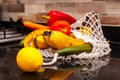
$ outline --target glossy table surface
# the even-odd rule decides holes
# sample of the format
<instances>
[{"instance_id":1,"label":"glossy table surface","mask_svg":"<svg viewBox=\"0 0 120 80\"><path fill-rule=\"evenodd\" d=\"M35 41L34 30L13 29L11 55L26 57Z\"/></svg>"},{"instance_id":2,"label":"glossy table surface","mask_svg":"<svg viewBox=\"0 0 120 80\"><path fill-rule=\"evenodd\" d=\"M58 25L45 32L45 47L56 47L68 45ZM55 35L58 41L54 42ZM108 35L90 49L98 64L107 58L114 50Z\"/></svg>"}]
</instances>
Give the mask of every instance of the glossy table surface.
<instances>
[{"instance_id":1,"label":"glossy table surface","mask_svg":"<svg viewBox=\"0 0 120 80\"><path fill-rule=\"evenodd\" d=\"M13 42L11 43L1 44L0 47L0 80L119 80L120 78L120 53L119 48L120 50L120 44L112 43L111 44L112 51L110 55L110 57L106 57L102 59L102 62L105 64L103 65L99 60L95 62L100 64L95 66L80 66L74 67L64 68L64 65L63 68L58 68L57 70L48 68L43 71L39 71L34 73L26 73L20 70L17 65L16 62L16 57L17 53L20 48L18 45L19 42ZM106 60L107 58L107 62Z\"/></svg>"}]
</instances>

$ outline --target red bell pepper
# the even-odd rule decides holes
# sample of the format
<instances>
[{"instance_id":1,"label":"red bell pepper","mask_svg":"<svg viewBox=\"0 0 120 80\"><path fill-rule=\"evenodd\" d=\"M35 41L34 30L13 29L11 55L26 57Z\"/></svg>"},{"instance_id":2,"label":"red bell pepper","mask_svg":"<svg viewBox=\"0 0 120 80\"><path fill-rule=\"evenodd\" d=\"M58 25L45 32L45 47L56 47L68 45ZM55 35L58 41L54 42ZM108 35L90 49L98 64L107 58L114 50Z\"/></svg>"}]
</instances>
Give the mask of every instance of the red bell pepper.
<instances>
[{"instance_id":1,"label":"red bell pepper","mask_svg":"<svg viewBox=\"0 0 120 80\"><path fill-rule=\"evenodd\" d=\"M57 20L59 21L55 21L50 27L51 31L52 30L60 31L68 35L70 34L71 27L70 23L65 20Z\"/></svg>"},{"instance_id":2,"label":"red bell pepper","mask_svg":"<svg viewBox=\"0 0 120 80\"><path fill-rule=\"evenodd\" d=\"M77 21L76 20L76 19L70 15L56 10L51 10L48 14L47 16L42 16L42 18L44 18L48 19L47 24L49 26L51 26L55 21L60 20L65 20L69 22L71 24Z\"/></svg>"}]
</instances>

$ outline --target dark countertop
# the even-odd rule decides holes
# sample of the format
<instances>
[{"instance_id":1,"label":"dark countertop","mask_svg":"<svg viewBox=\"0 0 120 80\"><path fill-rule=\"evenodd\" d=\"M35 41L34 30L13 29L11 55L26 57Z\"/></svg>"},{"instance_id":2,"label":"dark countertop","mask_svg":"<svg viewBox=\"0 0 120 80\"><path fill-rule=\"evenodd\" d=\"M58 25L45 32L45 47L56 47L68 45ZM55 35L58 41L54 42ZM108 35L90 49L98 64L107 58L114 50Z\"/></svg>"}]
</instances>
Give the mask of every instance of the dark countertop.
<instances>
[{"instance_id":1,"label":"dark countertop","mask_svg":"<svg viewBox=\"0 0 120 80\"><path fill-rule=\"evenodd\" d=\"M104 35L105 36L107 40L109 40L113 42L120 42L120 37L119 39L120 35L120 26L102 26L102 28Z\"/></svg>"},{"instance_id":2,"label":"dark countertop","mask_svg":"<svg viewBox=\"0 0 120 80\"><path fill-rule=\"evenodd\" d=\"M18 46L18 42L12 42L12 44L9 43L9 46L7 42L6 44L1 44L0 49L0 80L87 80L86 78L88 78L88 80L118 80L120 79L119 73L120 75L120 54L119 56L120 51L117 49L120 49L120 45L115 43L111 43L111 45L112 51L110 57L111 55L110 61L106 64L108 65L101 66L97 66L99 67L95 69L94 71L94 67L87 69L89 68L83 67L77 67L66 69L59 69L57 70L47 69L43 72L31 73L26 73L20 70L16 64L16 57L17 53L20 48L20 46ZM92 71L89 71L89 69L93 69ZM101 63L100 65L102 65ZM103 60L104 62L104 59Z\"/></svg>"},{"instance_id":3,"label":"dark countertop","mask_svg":"<svg viewBox=\"0 0 120 80\"><path fill-rule=\"evenodd\" d=\"M19 41L12 42L8 43L0 44L0 80L119 80L120 78L119 74L120 74L120 41L118 37L119 35L120 28L114 29L110 27L103 27L103 29L105 36L109 41L110 39L110 44L111 50L110 57L106 57L101 60L107 65L102 66L103 64L98 62L102 62L100 61L95 61L99 63L99 65L96 64L96 66L88 67L90 66L83 66L66 69L61 69L55 70L51 69L47 69L43 72L30 73L26 73L20 70L17 65L16 62L16 57L17 53L20 48L20 46L18 46ZM109 61L105 62L107 58L107 60Z\"/></svg>"}]
</instances>

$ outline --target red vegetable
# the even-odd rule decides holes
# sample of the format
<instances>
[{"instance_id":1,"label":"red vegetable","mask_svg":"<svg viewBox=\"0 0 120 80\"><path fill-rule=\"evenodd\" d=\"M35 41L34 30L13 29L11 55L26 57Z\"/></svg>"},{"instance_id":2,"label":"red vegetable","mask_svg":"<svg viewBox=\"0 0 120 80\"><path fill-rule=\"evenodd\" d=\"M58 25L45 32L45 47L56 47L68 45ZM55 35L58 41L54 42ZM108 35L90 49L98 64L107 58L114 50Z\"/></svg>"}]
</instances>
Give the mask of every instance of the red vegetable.
<instances>
[{"instance_id":1,"label":"red vegetable","mask_svg":"<svg viewBox=\"0 0 120 80\"><path fill-rule=\"evenodd\" d=\"M48 19L47 25L50 26L56 21L59 20L65 20L69 22L71 24L77 21L76 20L76 19L70 15L56 10L51 10L48 14L48 16L42 16L42 18L44 18Z\"/></svg>"},{"instance_id":2,"label":"red vegetable","mask_svg":"<svg viewBox=\"0 0 120 80\"><path fill-rule=\"evenodd\" d=\"M70 35L70 32L71 28L70 23L65 20L60 20L56 21L52 24L50 28L51 30L55 30L60 31L68 35L69 33Z\"/></svg>"}]
</instances>

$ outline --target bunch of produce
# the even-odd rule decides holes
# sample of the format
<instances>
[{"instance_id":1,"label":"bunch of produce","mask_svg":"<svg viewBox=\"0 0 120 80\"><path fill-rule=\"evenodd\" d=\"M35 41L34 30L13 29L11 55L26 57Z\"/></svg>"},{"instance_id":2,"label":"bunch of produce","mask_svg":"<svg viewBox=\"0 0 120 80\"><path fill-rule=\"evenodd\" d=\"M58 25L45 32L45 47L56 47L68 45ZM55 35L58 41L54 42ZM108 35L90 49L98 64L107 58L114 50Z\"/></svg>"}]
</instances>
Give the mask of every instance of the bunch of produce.
<instances>
[{"instance_id":1,"label":"bunch of produce","mask_svg":"<svg viewBox=\"0 0 120 80\"><path fill-rule=\"evenodd\" d=\"M24 47L22 48L27 48L29 49L26 53L29 53L32 49L33 48L38 50L39 49L46 49L51 48L55 50L56 50L57 53L54 53L61 56L65 56L69 55L78 54L84 52L88 53L92 51L93 47L93 46L90 42L86 42L82 39L79 38L79 39L75 37L73 33L71 31L71 24L75 23L77 20L73 17L70 15L59 11L53 10L49 12L47 16L42 16L42 18L44 18L48 19L48 21L46 25L39 24L32 22L28 21L24 21L23 23L25 27L30 29L34 31L31 32L23 39L21 45L22 43ZM25 66L24 65L23 63L22 66L21 66L19 58L22 54L24 54L24 52L21 53L21 51L18 53L17 58L17 62L18 66L23 70L26 71L30 72L29 71L29 70L26 70L22 68L21 67ZM81 31L84 35L84 33L87 33L87 35L91 35L91 30L89 31L90 28L89 27L85 28L84 29L84 25L82 29L81 27ZM42 66L43 60L40 61L42 62L37 64L41 64L38 66ZM31 49L29 48L27 47L31 47ZM34 71L35 70L31 70L30 71ZM21 57L25 58L24 56ZM39 56L43 57L41 55ZM42 58L41 58L39 59L44 59ZM29 62L31 60L30 58ZM41 52L39 53L41 54ZM20 56L19 54L20 54L21 54ZM31 53L30 55L32 55ZM32 64L34 64L33 62ZM37 68L38 70L38 67Z\"/></svg>"}]
</instances>

